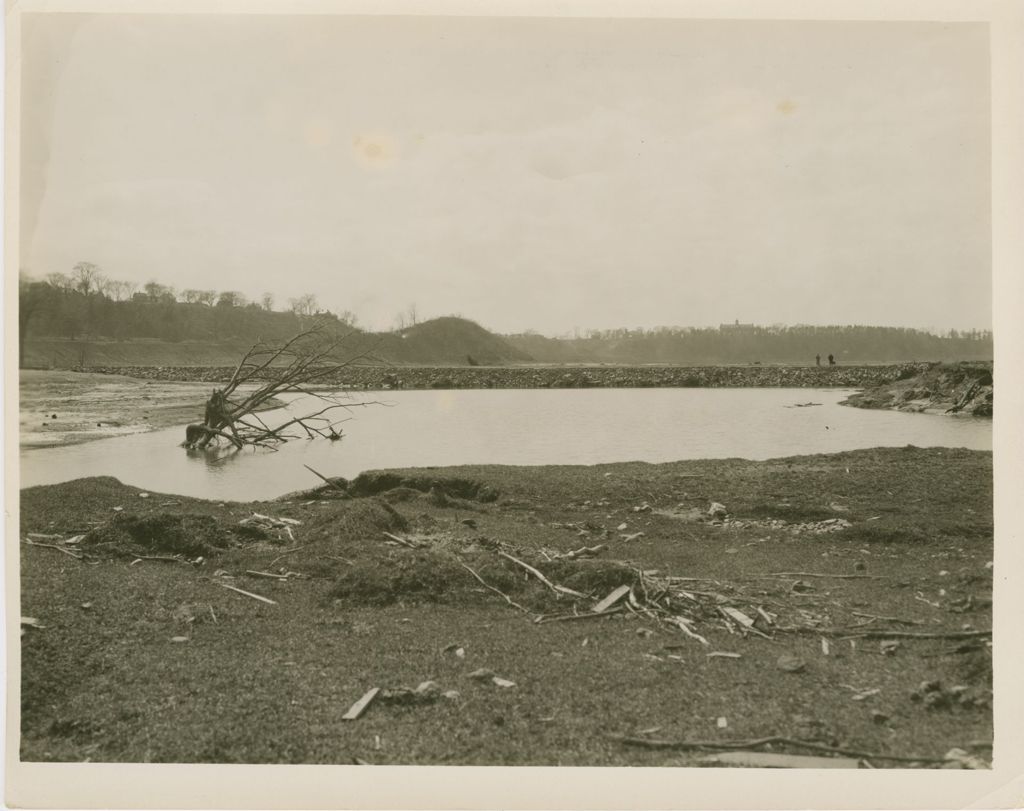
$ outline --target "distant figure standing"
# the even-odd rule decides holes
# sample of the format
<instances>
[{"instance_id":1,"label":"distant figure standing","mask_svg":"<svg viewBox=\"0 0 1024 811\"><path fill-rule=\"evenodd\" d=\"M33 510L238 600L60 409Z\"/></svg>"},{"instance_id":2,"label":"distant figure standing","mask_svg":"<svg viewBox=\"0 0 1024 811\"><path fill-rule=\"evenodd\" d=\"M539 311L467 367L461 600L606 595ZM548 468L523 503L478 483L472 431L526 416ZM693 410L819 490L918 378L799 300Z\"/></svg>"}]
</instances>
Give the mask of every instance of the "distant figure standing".
<instances>
[{"instance_id":1,"label":"distant figure standing","mask_svg":"<svg viewBox=\"0 0 1024 811\"><path fill-rule=\"evenodd\" d=\"M829 353L828 357L828 360L829 366L835 366L836 362L833 355Z\"/></svg>"},{"instance_id":2,"label":"distant figure standing","mask_svg":"<svg viewBox=\"0 0 1024 811\"><path fill-rule=\"evenodd\" d=\"M816 354L816 366L820 367L821 363L821 358L820 354Z\"/></svg>"}]
</instances>

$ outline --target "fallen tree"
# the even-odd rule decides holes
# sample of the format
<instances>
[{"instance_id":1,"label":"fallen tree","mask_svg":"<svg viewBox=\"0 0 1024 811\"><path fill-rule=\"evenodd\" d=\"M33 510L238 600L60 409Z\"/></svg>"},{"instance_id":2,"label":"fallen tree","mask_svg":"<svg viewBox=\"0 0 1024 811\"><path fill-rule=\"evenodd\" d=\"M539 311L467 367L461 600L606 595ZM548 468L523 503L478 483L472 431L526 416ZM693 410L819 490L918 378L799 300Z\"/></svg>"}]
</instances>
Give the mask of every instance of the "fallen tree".
<instances>
[{"instance_id":1,"label":"fallen tree","mask_svg":"<svg viewBox=\"0 0 1024 811\"><path fill-rule=\"evenodd\" d=\"M334 440L342 438L337 426L342 420L335 420L331 412L375 404L370 402L353 402L340 395L314 390L346 367L368 357L370 353L359 345L360 332L338 332L330 324L316 324L283 342L269 343L258 341L244 355L223 387L214 389L206 403L203 423L187 426L184 447L202 449L221 439L239 449L247 446L271 448L292 439L319 437ZM304 394L314 398L324 406L290 418L277 426L268 425L259 415L279 394Z\"/></svg>"}]
</instances>

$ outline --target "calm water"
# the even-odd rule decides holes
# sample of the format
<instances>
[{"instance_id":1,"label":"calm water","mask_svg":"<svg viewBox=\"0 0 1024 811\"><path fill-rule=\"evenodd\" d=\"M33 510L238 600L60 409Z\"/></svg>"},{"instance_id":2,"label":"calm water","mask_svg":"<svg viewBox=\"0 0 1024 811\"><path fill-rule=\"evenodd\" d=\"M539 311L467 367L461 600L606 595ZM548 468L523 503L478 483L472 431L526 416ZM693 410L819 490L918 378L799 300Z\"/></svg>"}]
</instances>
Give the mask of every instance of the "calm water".
<instances>
[{"instance_id":1,"label":"calm water","mask_svg":"<svg viewBox=\"0 0 1024 811\"><path fill-rule=\"evenodd\" d=\"M295 440L275 452L251 451L223 455L187 451L177 446L185 436L182 427L68 447L22 451L21 458L22 487L55 482L106 474L148 490L229 500L267 499L322 483L302 465L308 465L326 475L352 477L365 469L485 463L521 465L648 461L737 457L759 459L881 446L942 446L992 450L991 420L856 409L837 405L849 391L801 389L580 389L576 390L481 390L388 392L371 395L390 404L357 409L344 427L345 438L339 442ZM280 411L262 415L269 425L278 416ZM291 411L303 410L302 399L288 406ZM795 403L821 403L818 407L795 408Z\"/></svg>"}]
</instances>

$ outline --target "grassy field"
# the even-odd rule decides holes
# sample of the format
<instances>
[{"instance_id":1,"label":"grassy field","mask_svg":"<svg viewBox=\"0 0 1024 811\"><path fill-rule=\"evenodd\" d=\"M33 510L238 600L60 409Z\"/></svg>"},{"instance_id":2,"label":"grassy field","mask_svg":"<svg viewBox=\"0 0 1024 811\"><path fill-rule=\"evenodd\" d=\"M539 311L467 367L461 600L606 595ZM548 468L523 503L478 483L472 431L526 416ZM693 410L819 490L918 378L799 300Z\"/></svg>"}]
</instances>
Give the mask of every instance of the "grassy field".
<instances>
[{"instance_id":1,"label":"grassy field","mask_svg":"<svg viewBox=\"0 0 1024 811\"><path fill-rule=\"evenodd\" d=\"M874 753L873 767L933 766L955 747L988 761L992 737L991 650L982 632L991 628L992 480L991 453L906 447L756 462L733 460L538 468L474 467L393 471L286 501L224 504L149 493L101 477L21 491L22 539L71 551L22 543L22 613L39 621L22 636L22 759L27 761L559 765L695 765L718 745L774 735L816 743L823 751L776 743L770 751L800 754ZM601 617L536 623L534 619L584 613L618 585L631 585L639 607ZM264 531L237 526L254 512L302 522ZM558 596L501 552L537 567L552 583L587 596ZM357 721L342 720L348 708L373 686L384 690ZM769 615L744 634L722 609ZM687 616L707 646L662 620L672 615ZM604 544L592 560L555 559L557 553ZM510 688L469 676L482 667L515 684ZM656 742L707 741L702 749L663 748ZM706 519L711 501L726 505L726 520ZM276 601L271 605L228 589L226 584ZM288 574L285 580L248 575L246 570ZM437 685L418 696L413 689L428 679ZM384 533L421 545L408 549ZM90 531L68 547L61 540Z\"/></svg>"}]
</instances>

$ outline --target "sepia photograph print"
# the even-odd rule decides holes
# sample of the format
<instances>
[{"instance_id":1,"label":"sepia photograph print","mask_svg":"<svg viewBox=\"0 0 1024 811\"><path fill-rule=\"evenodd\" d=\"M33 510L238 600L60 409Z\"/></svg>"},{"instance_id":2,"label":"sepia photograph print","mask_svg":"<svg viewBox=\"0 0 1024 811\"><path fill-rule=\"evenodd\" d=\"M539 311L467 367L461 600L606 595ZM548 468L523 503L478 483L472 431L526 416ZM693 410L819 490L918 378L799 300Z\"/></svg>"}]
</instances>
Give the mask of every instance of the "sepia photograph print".
<instances>
[{"instance_id":1,"label":"sepia photograph print","mask_svg":"<svg viewBox=\"0 0 1024 811\"><path fill-rule=\"evenodd\" d=\"M996 104L992 25L961 3L931 17L887 19L536 13L338 13L346 7L257 14L25 7L8 33L9 58L8 245L8 456L9 767L44 776L63 763L109 775L109 764L326 766L314 773L363 783L408 773L459 782L467 770L387 771L365 767L603 767L593 779L722 783L796 770L811 787L825 769L911 773L963 804L996 766L1000 668L993 618L1000 608L997 534L1014 530L995 516L994 381L1001 378L1001 409L1021 406L1011 368L994 362L1020 332L994 332ZM557 769L545 779L581 780L582 769ZM514 785L529 769L493 770ZM206 796L208 808L232 805L227 793ZM879 808L917 803L890 792ZM335 793L329 804L372 803Z\"/></svg>"}]
</instances>

